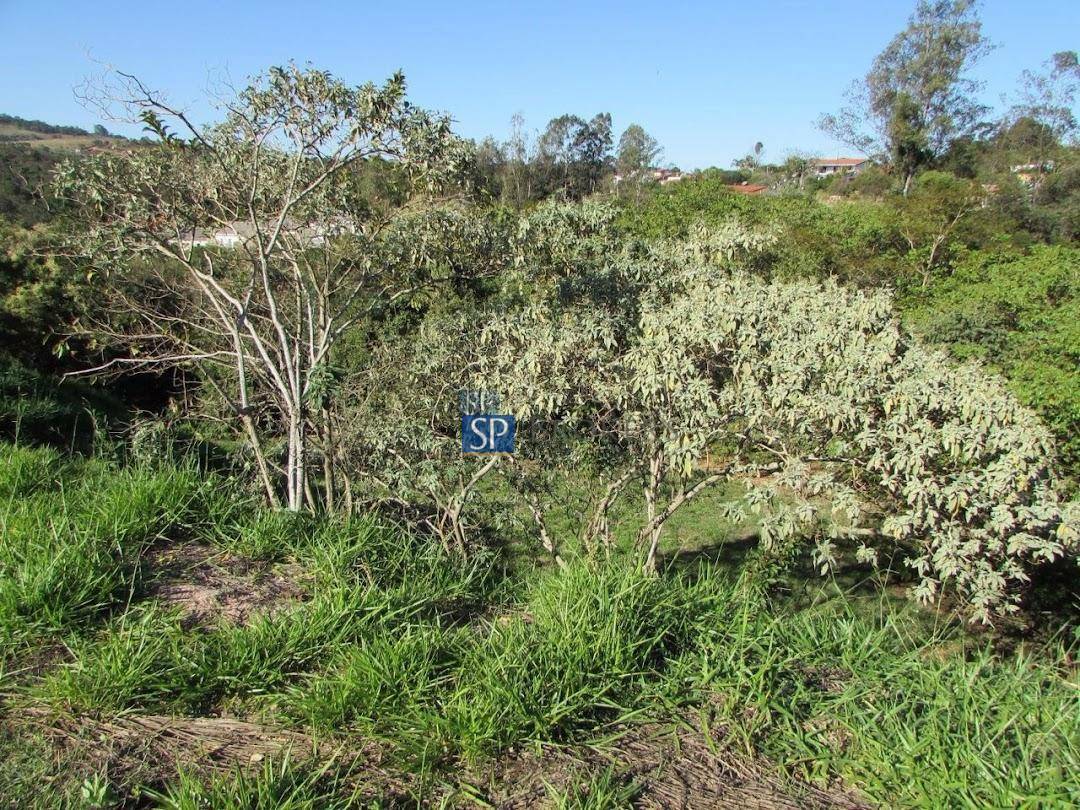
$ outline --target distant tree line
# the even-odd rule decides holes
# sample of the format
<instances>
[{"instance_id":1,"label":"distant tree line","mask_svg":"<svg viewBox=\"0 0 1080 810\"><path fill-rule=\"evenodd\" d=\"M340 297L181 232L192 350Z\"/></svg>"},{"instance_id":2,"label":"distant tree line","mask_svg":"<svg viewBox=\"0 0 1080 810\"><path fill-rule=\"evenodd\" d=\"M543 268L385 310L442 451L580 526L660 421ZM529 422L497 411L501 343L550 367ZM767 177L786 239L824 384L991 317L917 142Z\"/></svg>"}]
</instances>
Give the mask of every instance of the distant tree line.
<instances>
[{"instance_id":1,"label":"distant tree line","mask_svg":"<svg viewBox=\"0 0 1080 810\"><path fill-rule=\"evenodd\" d=\"M630 124L615 145L610 113L599 113L587 120L574 114L564 114L552 119L534 139L528 138L521 115L514 115L510 137L504 142L489 136L476 145L476 169L480 186L499 202L517 207L549 197L579 200L609 187L617 175L619 180L639 186L652 178L648 171L655 166L662 153L659 143L638 124Z\"/></svg>"},{"instance_id":2,"label":"distant tree line","mask_svg":"<svg viewBox=\"0 0 1080 810\"><path fill-rule=\"evenodd\" d=\"M79 127L50 124L39 120L32 120L5 114L0 114L0 125L15 126L22 129L43 134L62 135L91 135L88 131Z\"/></svg>"}]
</instances>

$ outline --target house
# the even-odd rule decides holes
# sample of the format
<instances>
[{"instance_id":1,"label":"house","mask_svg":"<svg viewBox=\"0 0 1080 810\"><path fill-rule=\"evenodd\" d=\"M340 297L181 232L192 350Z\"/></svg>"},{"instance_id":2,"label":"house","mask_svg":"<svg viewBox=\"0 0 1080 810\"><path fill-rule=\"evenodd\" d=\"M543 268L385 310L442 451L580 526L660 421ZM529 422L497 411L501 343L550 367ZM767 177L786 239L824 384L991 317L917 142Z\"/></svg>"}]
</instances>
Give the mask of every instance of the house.
<instances>
[{"instance_id":1,"label":"house","mask_svg":"<svg viewBox=\"0 0 1080 810\"><path fill-rule=\"evenodd\" d=\"M676 169L652 169L652 178L657 181L663 186L669 183L681 181L683 178L682 174Z\"/></svg>"},{"instance_id":2,"label":"house","mask_svg":"<svg viewBox=\"0 0 1080 810\"><path fill-rule=\"evenodd\" d=\"M1020 164L1011 166L1010 169L1024 185L1030 188L1034 188L1041 184L1044 175L1054 171L1055 165L1053 161L1045 161L1047 162Z\"/></svg>"},{"instance_id":3,"label":"house","mask_svg":"<svg viewBox=\"0 0 1080 810\"><path fill-rule=\"evenodd\" d=\"M190 247L219 247L229 249L241 247L257 237L255 229L249 221L235 221L213 230L194 228L183 235L179 242ZM339 236L349 233L356 233L358 227L350 218L342 216L330 220L324 224L305 224L291 220L286 220L283 225L282 238L294 243L306 244L315 247L323 245L328 237ZM267 237L274 227L273 223L269 222L262 225L263 239Z\"/></svg>"},{"instance_id":4,"label":"house","mask_svg":"<svg viewBox=\"0 0 1080 810\"><path fill-rule=\"evenodd\" d=\"M834 175L857 175L867 168L871 164L867 158L836 157L834 158L819 158L810 161L811 169L816 176L823 177Z\"/></svg>"},{"instance_id":5,"label":"house","mask_svg":"<svg viewBox=\"0 0 1080 810\"><path fill-rule=\"evenodd\" d=\"M655 181L662 185L678 182L685 178L686 175L682 174L678 169L658 169L649 169L642 172L637 171L633 172L628 175L624 175L617 172L613 175L613 180L616 185L629 179L639 180L650 180Z\"/></svg>"}]
</instances>

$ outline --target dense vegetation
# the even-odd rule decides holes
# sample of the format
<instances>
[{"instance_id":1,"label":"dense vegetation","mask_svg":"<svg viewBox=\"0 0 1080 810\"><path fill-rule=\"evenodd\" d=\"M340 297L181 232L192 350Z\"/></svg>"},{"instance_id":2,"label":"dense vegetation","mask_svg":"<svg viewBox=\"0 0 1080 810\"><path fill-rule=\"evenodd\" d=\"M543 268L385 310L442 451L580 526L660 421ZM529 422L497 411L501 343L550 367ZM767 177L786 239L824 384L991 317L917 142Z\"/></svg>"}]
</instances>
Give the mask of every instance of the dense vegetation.
<instances>
[{"instance_id":1,"label":"dense vegetation","mask_svg":"<svg viewBox=\"0 0 1080 810\"><path fill-rule=\"evenodd\" d=\"M509 143L461 141L446 118L408 104L403 76L355 88L313 68L276 67L234 96L220 121L200 128L128 76L121 94L151 136L129 148L60 153L9 143L13 177L0 191L0 675L3 685L0 794L20 805L297 807L542 802L559 807L618 807L664 799L696 767L714 775L701 795L737 804L730 772L746 775L741 790L814 806L1075 806L1080 728L1075 679L1080 538L1080 158L1071 106L1080 69L1074 54L1059 52L996 123L971 102L968 69L985 47L970 2L920 3L910 25L879 57L848 108L823 123L877 158L862 174L819 178L799 155L769 166L760 143L730 171L711 169L662 186L654 180L661 147L636 124L614 144L610 115L556 117L531 148L518 127ZM518 421L514 455L462 454L460 392L483 392ZM1 123L44 134L81 134L4 116Z\"/></svg>"}]
</instances>

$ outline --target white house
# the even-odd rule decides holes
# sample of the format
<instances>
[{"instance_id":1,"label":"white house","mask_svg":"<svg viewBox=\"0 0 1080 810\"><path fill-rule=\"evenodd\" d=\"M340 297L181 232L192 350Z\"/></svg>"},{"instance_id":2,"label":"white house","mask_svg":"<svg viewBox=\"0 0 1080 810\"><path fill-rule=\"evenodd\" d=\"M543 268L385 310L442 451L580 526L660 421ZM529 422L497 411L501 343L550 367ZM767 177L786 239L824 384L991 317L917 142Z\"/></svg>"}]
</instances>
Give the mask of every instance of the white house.
<instances>
[{"instance_id":1,"label":"white house","mask_svg":"<svg viewBox=\"0 0 1080 810\"><path fill-rule=\"evenodd\" d=\"M834 158L819 158L811 161L811 166L815 174L822 177L840 174L846 174L857 175L867 168L871 164L867 158L836 157Z\"/></svg>"}]
</instances>

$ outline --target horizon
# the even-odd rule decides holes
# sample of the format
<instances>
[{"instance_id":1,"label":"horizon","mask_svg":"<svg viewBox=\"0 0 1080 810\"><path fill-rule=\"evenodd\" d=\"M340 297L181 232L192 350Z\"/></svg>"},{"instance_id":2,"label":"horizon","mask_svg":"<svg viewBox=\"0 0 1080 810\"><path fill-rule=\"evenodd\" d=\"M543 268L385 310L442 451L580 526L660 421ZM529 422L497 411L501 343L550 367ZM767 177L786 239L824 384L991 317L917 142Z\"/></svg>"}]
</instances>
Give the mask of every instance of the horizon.
<instances>
[{"instance_id":1,"label":"horizon","mask_svg":"<svg viewBox=\"0 0 1080 810\"><path fill-rule=\"evenodd\" d=\"M404 70L412 103L451 114L457 134L475 140L508 138L511 117L521 113L531 140L556 116L567 112L588 119L600 111L612 114L614 140L631 123L641 124L665 149L659 164L689 171L711 167L727 168L760 141L765 162L776 163L795 152L822 157L861 156L816 128L817 116L838 109L851 82L864 76L874 57L905 24L916 3L891 1L871 10L847 0L824 9L796 0L777 0L762 14L755 8L695 8L690 4L666 8L667 20L655 22L645 3L595 4L584 10L559 1L536 8L499 8L478 1L453 12L426 2L393 9L325 4L299 21L285 15L282 3L241 3L225 8L198 1L184 17L126 2L73 8L58 16L54 7L0 4L0 19L12 42L0 58L7 81L0 86L0 113L92 130L96 123L126 137L142 137L141 127L108 120L77 102L74 89L108 64L135 74L204 123L215 119L209 98L211 87L226 80L242 86L246 78L290 59L326 70L351 84L382 81L397 69ZM1076 11L1062 0L1043 0L1022 9L1003 1L980 4L984 33L995 46L971 74L986 83L980 99L999 113L1023 70L1036 70L1055 52L1076 45L1049 32L1075 30ZM345 31L368 37L358 51ZM12 77L34 77L19 84Z\"/></svg>"}]
</instances>

